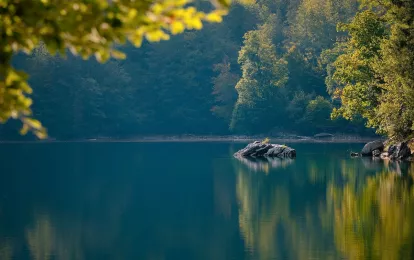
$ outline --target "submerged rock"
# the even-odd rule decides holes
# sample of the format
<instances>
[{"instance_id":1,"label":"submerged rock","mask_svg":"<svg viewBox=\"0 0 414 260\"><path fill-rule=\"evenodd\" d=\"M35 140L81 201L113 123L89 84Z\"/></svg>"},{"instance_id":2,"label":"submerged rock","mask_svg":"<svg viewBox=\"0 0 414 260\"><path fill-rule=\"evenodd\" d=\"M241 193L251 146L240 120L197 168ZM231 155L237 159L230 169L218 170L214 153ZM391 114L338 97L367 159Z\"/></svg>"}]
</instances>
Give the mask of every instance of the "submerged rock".
<instances>
[{"instance_id":1,"label":"submerged rock","mask_svg":"<svg viewBox=\"0 0 414 260\"><path fill-rule=\"evenodd\" d=\"M268 144L257 141L254 142L249 144L244 148L235 153L234 156L239 157L268 157L289 158L295 158L296 156L296 151L288 146L275 144Z\"/></svg>"},{"instance_id":2,"label":"submerged rock","mask_svg":"<svg viewBox=\"0 0 414 260\"><path fill-rule=\"evenodd\" d=\"M384 145L382 141L380 140L376 141L375 141L367 143L363 148L361 152L361 155L364 156L373 156L373 152L376 150L379 150L380 154L384 149ZM377 155L377 152L376 153Z\"/></svg>"},{"instance_id":3,"label":"submerged rock","mask_svg":"<svg viewBox=\"0 0 414 260\"><path fill-rule=\"evenodd\" d=\"M359 157L360 155L360 154L355 152L351 152L350 155L352 157Z\"/></svg>"}]
</instances>

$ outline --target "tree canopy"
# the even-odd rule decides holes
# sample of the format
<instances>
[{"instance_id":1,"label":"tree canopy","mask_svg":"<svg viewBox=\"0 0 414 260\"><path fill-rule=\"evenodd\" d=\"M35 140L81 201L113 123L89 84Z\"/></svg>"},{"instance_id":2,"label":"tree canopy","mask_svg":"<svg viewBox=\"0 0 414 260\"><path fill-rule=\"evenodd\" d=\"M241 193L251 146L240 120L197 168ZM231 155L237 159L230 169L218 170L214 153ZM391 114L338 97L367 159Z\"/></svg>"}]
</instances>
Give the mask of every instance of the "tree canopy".
<instances>
[{"instance_id":1,"label":"tree canopy","mask_svg":"<svg viewBox=\"0 0 414 260\"><path fill-rule=\"evenodd\" d=\"M364 9L357 13L349 24L340 25L339 28L349 33L349 37L343 42L338 44L337 48L342 48L342 52L333 63L334 70L331 74L332 80L330 86L335 97L339 99L341 103L340 107L333 112L333 117L342 116L351 120L356 116L362 115L367 120L368 126L375 127L379 133L384 134L397 141L412 136L414 132L414 76L412 72L414 68L414 2L408 0L394 1L388 0L384 1L364 0L363 5Z\"/></svg>"},{"instance_id":2,"label":"tree canopy","mask_svg":"<svg viewBox=\"0 0 414 260\"><path fill-rule=\"evenodd\" d=\"M124 58L125 54L117 50L116 46L128 41L137 47L141 46L143 39L150 41L168 40L171 34L180 34L186 29L202 29L202 21L221 22L222 16L226 14L230 1L226 0L213 1L214 8L207 12L198 11L188 0L163 0L153 1L113 0L115 1L100 0L88 1L84 0L72 1L46 0L37 1L25 0L0 0L0 7L0 117L0 121L4 122L11 118L20 119L23 124L22 133L32 130L40 138L45 137L46 133L40 122L31 117L32 113L31 108L32 101L27 95L33 91L27 83L27 74L13 68L11 62L13 55L20 52L31 53L42 42L46 50L52 54L59 53L65 56L67 48L73 54L86 59L93 55L102 63L111 57L118 58Z\"/></svg>"},{"instance_id":3,"label":"tree canopy","mask_svg":"<svg viewBox=\"0 0 414 260\"><path fill-rule=\"evenodd\" d=\"M9 25L2 23L3 28L15 28L9 36L2 28L2 75L12 75L2 78L0 109L2 122L12 117L24 121L23 133L32 130L41 137L45 135L37 118L48 128L49 137L61 139L169 134L255 134L278 135L290 134L311 135L323 132L365 135L374 133L374 129L395 139L404 139L413 134L413 86L411 62L413 12L411 1L337 0L258 0L247 4L218 2L185 2L162 0L136 3L132 1L104 1L101 7L98 1L64 3L51 1L41 2L3 1L0 15L10 17L16 14L18 19L43 12L44 21L33 18ZM18 121L11 120L0 128L0 135L6 139L21 138L13 134ZM81 60L92 56L107 63L99 66L95 59ZM53 8L62 8L63 12L51 12ZM29 78L18 70L29 72ZM171 34L178 34L167 41ZM158 40L163 42L147 44Z\"/></svg>"}]
</instances>

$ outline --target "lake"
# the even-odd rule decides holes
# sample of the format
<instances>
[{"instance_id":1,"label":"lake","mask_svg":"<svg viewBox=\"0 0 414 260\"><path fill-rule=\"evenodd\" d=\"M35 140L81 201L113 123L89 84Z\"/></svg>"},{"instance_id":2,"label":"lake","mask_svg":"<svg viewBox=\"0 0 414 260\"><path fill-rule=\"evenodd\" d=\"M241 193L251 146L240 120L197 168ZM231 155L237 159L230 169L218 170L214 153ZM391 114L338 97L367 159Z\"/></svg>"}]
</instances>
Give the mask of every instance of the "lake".
<instances>
[{"instance_id":1,"label":"lake","mask_svg":"<svg viewBox=\"0 0 414 260\"><path fill-rule=\"evenodd\" d=\"M231 155L246 144L239 143L48 143L0 144L0 260L15 259L85 259L89 260L122 259L175 260L198 259L388 259L414 259L414 167L405 163L400 164L362 158L350 158L348 152L361 150L362 144L295 143L289 145L297 150L297 159L264 161L238 160Z\"/></svg>"}]
</instances>

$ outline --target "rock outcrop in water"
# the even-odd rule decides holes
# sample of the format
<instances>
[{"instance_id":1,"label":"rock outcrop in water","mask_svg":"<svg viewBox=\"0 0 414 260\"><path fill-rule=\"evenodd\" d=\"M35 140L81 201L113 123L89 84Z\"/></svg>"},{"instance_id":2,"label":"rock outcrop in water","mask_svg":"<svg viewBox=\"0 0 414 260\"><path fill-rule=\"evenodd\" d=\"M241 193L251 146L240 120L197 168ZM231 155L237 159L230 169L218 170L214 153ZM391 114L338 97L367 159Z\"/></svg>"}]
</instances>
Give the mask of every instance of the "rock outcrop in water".
<instances>
[{"instance_id":1,"label":"rock outcrop in water","mask_svg":"<svg viewBox=\"0 0 414 260\"><path fill-rule=\"evenodd\" d=\"M409 159L412 153L411 150L408 145L409 141L404 141L406 142L401 142L394 145L389 146L388 151L385 153L384 153L383 157L387 157L392 160L404 160Z\"/></svg>"},{"instance_id":2,"label":"rock outcrop in water","mask_svg":"<svg viewBox=\"0 0 414 260\"><path fill-rule=\"evenodd\" d=\"M289 158L295 158L296 156L296 150L293 149L284 145L263 143L259 141L255 141L255 142L249 144L244 148L235 153L234 156L239 157L268 157Z\"/></svg>"},{"instance_id":3,"label":"rock outcrop in water","mask_svg":"<svg viewBox=\"0 0 414 260\"><path fill-rule=\"evenodd\" d=\"M377 154L379 150L379 154L380 153L383 151L384 147L383 141L379 140L371 142L370 142L365 145L362 150L361 153L362 156L373 156L375 152L376 155Z\"/></svg>"},{"instance_id":4,"label":"rock outcrop in water","mask_svg":"<svg viewBox=\"0 0 414 260\"><path fill-rule=\"evenodd\" d=\"M351 153L351 157L360 156L364 156L379 157L382 159L387 159L399 161L403 160L412 159L413 152L410 148L409 144L414 141L414 140L410 140L391 145L386 150L384 143L379 140L367 143L362 150L361 153Z\"/></svg>"}]
</instances>

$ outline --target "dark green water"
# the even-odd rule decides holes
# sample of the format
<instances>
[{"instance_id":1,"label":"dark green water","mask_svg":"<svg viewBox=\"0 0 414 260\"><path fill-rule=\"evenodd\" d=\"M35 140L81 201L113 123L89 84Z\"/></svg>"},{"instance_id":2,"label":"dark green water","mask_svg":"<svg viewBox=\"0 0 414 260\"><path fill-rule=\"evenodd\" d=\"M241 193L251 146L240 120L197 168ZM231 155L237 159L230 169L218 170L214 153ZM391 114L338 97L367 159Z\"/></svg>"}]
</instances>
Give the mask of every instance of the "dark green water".
<instances>
[{"instance_id":1,"label":"dark green water","mask_svg":"<svg viewBox=\"0 0 414 260\"><path fill-rule=\"evenodd\" d=\"M348 158L349 150L360 150L361 144L291 144L297 150L298 158L294 160L256 161L239 161L231 155L245 144L211 143L52 143L48 144L0 144L0 259L65 259L103 260L108 259L168 259L172 260L205 259L414 259L414 190L413 186L414 168L406 164L389 164L379 161Z\"/></svg>"}]
</instances>

